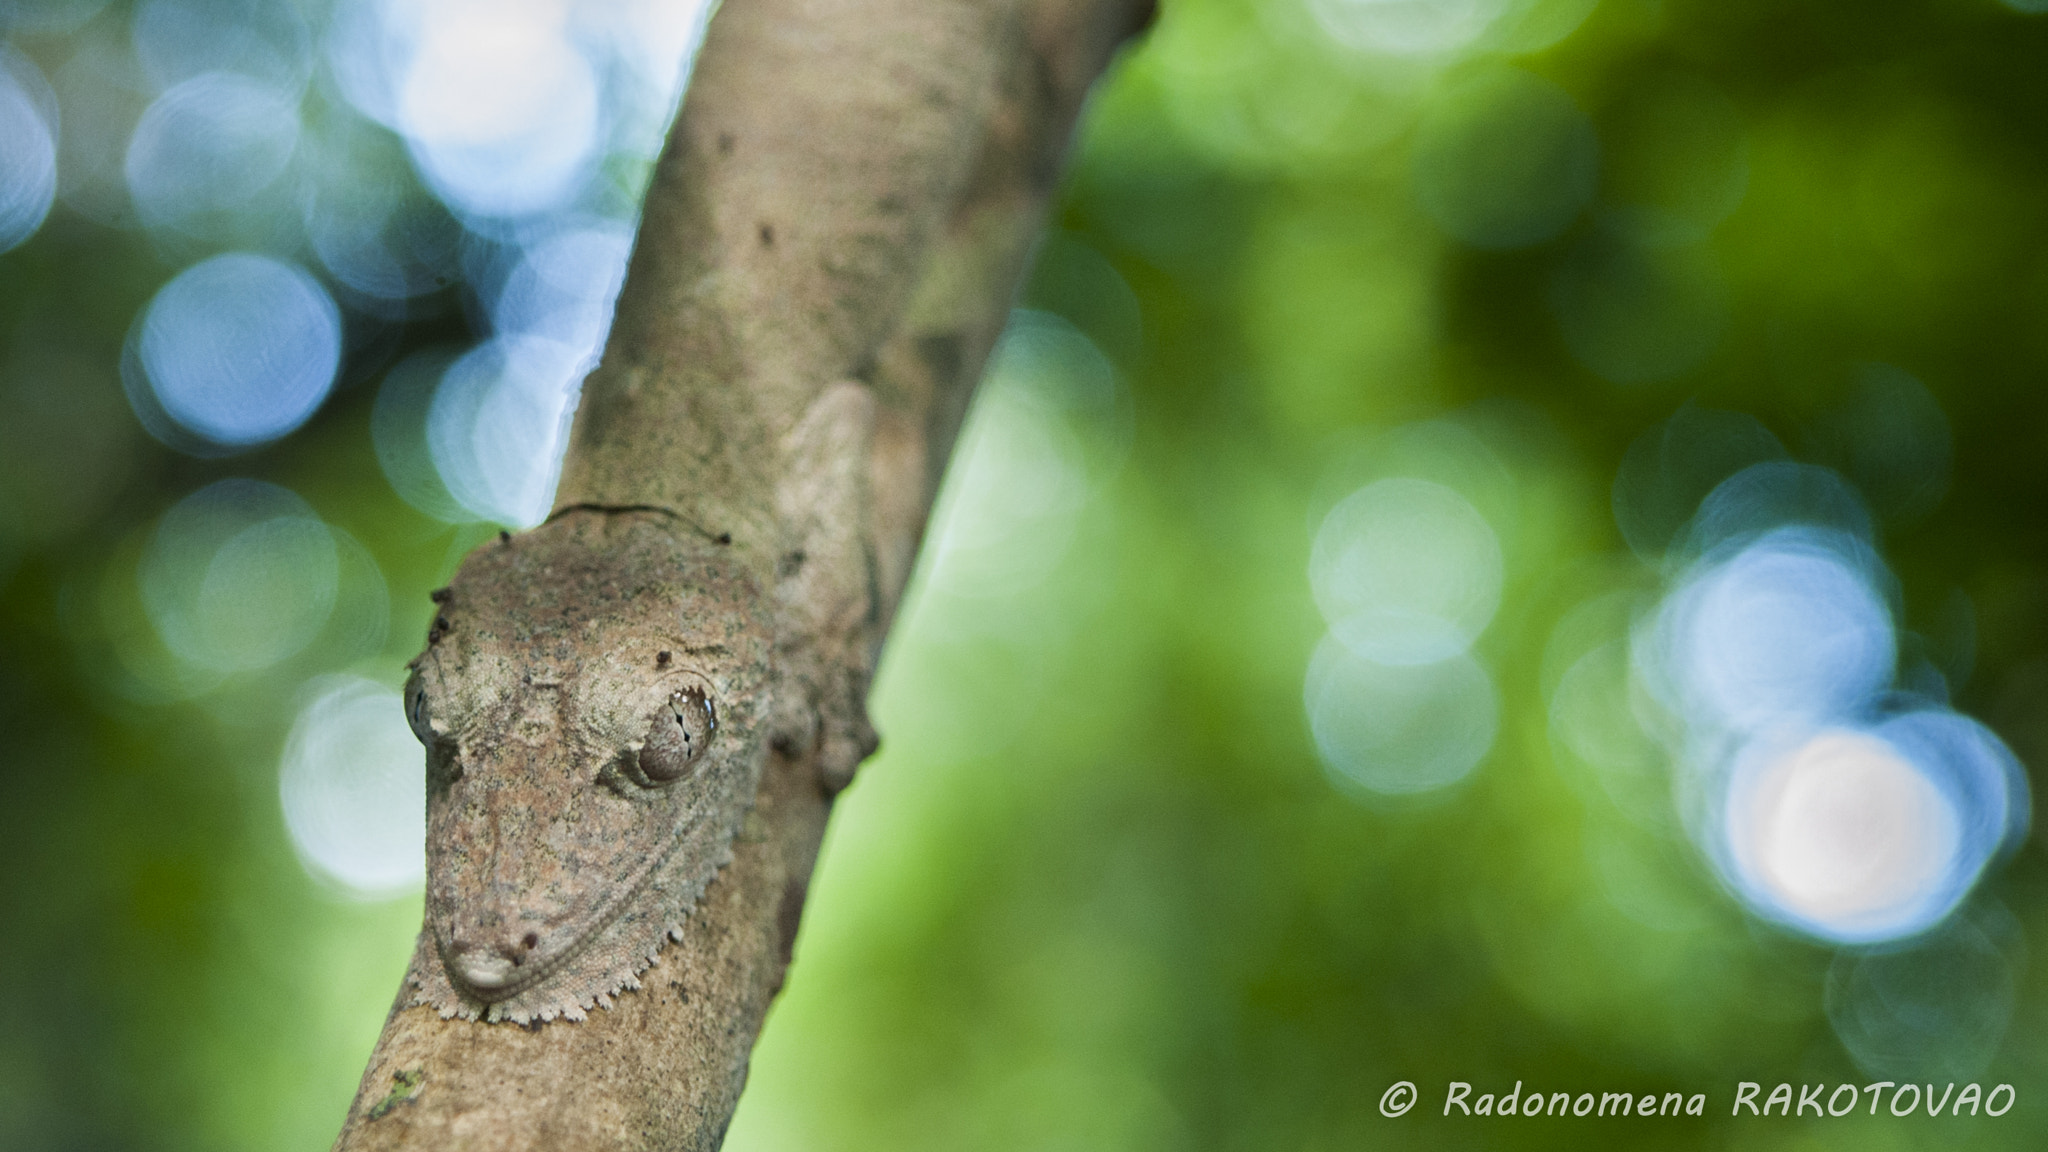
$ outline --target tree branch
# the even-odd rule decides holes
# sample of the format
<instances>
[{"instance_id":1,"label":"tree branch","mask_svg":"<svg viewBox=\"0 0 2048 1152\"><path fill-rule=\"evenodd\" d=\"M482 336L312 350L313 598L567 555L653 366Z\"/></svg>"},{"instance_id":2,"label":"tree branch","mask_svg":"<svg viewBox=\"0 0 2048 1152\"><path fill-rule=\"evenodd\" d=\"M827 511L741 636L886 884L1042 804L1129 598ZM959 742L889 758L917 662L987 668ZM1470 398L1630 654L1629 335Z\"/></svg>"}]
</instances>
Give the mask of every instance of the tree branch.
<instances>
[{"instance_id":1,"label":"tree branch","mask_svg":"<svg viewBox=\"0 0 2048 1152\"><path fill-rule=\"evenodd\" d=\"M880 621L892 618L973 384L1003 325L1085 93L1121 41L1150 17L1149 0L729 0L712 22L687 98L655 177L604 362L585 385L559 492L559 506L650 507L673 513L709 535L730 534L733 554L771 586L791 510L777 504L787 443L821 396L842 381L864 384L873 394L867 497ZM444 1018L401 991L335 1146L339 1149L715 1149L735 1108L755 1036L783 977L831 801L819 781L818 749L787 746L772 751L732 861L707 889L680 942L664 948L633 991L583 1021L523 1027Z\"/></svg>"}]
</instances>

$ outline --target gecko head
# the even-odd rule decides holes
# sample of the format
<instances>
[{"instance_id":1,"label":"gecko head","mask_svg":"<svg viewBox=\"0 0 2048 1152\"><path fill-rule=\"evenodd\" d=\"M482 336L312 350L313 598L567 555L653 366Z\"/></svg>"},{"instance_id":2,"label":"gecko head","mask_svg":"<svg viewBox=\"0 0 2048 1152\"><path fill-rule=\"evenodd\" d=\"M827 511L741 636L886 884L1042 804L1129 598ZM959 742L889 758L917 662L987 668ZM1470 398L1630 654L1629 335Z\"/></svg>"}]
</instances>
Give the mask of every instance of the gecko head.
<instances>
[{"instance_id":1,"label":"gecko head","mask_svg":"<svg viewBox=\"0 0 2048 1152\"><path fill-rule=\"evenodd\" d=\"M414 661L404 697L408 721L428 751L428 926L449 981L468 999L487 1004L513 998L564 971L589 967L579 957L615 919L640 915L636 900L678 853L718 856L750 803L760 768L767 648L758 631L759 597L718 551L681 542L660 522L590 513L552 522L503 546L486 546L468 560L438 602L427 650ZM578 986L566 993L577 1001L595 993ZM707 879L716 859L696 869Z\"/></svg>"}]
</instances>

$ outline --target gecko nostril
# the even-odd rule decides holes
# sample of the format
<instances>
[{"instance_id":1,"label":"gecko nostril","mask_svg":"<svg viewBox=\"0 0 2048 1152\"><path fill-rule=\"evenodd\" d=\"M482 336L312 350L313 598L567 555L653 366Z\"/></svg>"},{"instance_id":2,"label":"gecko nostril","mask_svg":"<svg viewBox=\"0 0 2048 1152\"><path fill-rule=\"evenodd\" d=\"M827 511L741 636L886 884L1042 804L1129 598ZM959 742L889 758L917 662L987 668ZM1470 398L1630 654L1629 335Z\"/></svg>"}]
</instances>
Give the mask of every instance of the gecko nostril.
<instances>
[{"instance_id":1,"label":"gecko nostril","mask_svg":"<svg viewBox=\"0 0 2048 1152\"><path fill-rule=\"evenodd\" d=\"M522 944L525 949L530 950L536 947L539 941L537 933L529 932L522 938Z\"/></svg>"}]
</instances>

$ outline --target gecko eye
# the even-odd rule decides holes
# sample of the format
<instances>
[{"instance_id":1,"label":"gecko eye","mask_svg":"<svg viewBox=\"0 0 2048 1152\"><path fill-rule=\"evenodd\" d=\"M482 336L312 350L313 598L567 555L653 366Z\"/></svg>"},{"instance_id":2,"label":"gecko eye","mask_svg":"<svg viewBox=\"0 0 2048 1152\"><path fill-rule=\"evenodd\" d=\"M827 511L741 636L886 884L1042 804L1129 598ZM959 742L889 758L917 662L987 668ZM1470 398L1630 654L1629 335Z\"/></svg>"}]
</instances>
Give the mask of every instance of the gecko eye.
<instances>
[{"instance_id":1,"label":"gecko eye","mask_svg":"<svg viewBox=\"0 0 2048 1152\"><path fill-rule=\"evenodd\" d=\"M407 681L404 692L404 705L407 721L417 739L425 746L432 747L436 738L431 726L431 713L422 682L417 674Z\"/></svg>"},{"instance_id":2,"label":"gecko eye","mask_svg":"<svg viewBox=\"0 0 2048 1152\"><path fill-rule=\"evenodd\" d=\"M648 737L639 754L641 772L654 784L664 784L679 779L692 770L701 759L717 727L715 706L700 688L691 687L673 693L665 706L657 711Z\"/></svg>"}]
</instances>

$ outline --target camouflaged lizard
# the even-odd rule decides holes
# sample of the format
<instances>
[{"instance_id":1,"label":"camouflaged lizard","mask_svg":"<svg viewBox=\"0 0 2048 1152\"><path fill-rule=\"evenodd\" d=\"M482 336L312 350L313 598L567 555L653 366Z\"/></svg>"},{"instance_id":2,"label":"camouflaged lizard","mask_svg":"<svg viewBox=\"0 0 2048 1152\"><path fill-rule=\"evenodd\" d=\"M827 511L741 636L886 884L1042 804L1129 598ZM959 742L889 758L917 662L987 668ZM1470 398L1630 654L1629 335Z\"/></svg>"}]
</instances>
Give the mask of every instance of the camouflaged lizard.
<instances>
[{"instance_id":1,"label":"camouflaged lizard","mask_svg":"<svg viewBox=\"0 0 2048 1152\"><path fill-rule=\"evenodd\" d=\"M478 549L435 597L439 609L404 694L407 719L427 750L427 920L408 975L415 999L448 1016L518 1023L578 1019L631 988L665 942L680 939L704 890L727 862L769 754L815 758L827 792L841 788L876 743L863 703L880 621L864 489L874 404L864 384L828 387L782 444L773 557L667 508L566 506L538 529Z\"/></svg>"}]
</instances>

